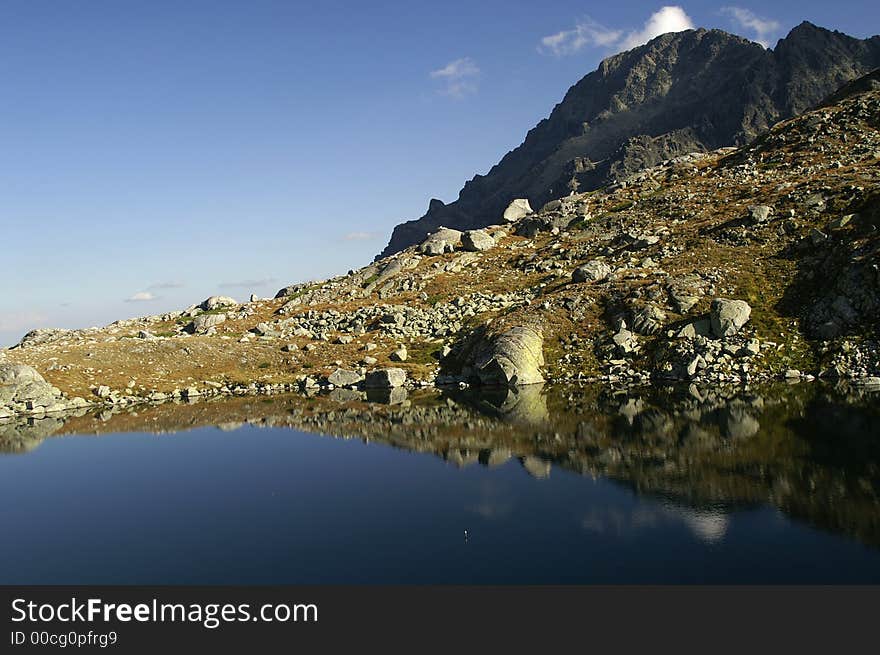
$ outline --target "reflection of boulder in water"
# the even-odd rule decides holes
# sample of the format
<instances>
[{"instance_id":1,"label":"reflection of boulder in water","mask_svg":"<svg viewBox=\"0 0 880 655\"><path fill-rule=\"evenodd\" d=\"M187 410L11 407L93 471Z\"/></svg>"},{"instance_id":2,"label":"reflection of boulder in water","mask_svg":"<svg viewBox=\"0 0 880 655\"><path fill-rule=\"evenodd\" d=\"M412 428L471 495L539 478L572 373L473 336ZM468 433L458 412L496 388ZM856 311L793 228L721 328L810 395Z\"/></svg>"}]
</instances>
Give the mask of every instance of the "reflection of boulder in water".
<instances>
[{"instance_id":1,"label":"reflection of boulder in water","mask_svg":"<svg viewBox=\"0 0 880 655\"><path fill-rule=\"evenodd\" d=\"M43 440L58 431L65 424L62 419L53 417L21 419L0 423L0 453L14 454L29 452L41 444Z\"/></svg>"},{"instance_id":2,"label":"reflection of boulder in water","mask_svg":"<svg viewBox=\"0 0 880 655\"><path fill-rule=\"evenodd\" d=\"M501 449L484 450L480 453L479 458L480 463L487 467L492 468L503 465L513 457L513 453L508 449L503 448Z\"/></svg>"},{"instance_id":3,"label":"reflection of boulder in water","mask_svg":"<svg viewBox=\"0 0 880 655\"><path fill-rule=\"evenodd\" d=\"M551 462L544 460L534 456L525 456L520 460L523 467L529 474L536 478L541 479L549 477L552 467Z\"/></svg>"},{"instance_id":4,"label":"reflection of boulder in water","mask_svg":"<svg viewBox=\"0 0 880 655\"><path fill-rule=\"evenodd\" d=\"M675 428L675 423L669 413L656 409L652 409L639 413L635 418L634 426L641 435L649 437L665 437L672 434Z\"/></svg>"},{"instance_id":5,"label":"reflection of boulder in water","mask_svg":"<svg viewBox=\"0 0 880 655\"><path fill-rule=\"evenodd\" d=\"M745 408L738 406L732 405L722 409L719 415L720 426L724 435L731 439L745 439L754 436L760 429L760 424Z\"/></svg>"},{"instance_id":6,"label":"reflection of boulder in water","mask_svg":"<svg viewBox=\"0 0 880 655\"><path fill-rule=\"evenodd\" d=\"M476 452L465 449L450 449L445 455L445 460L457 466L457 467L462 468L477 463L479 459L480 454L477 450Z\"/></svg>"},{"instance_id":7,"label":"reflection of boulder in water","mask_svg":"<svg viewBox=\"0 0 880 655\"><path fill-rule=\"evenodd\" d=\"M519 387L502 387L490 390L480 395L480 401L478 408L496 416L506 422L526 424L549 424L549 414L546 397L543 392L544 384L533 384Z\"/></svg>"},{"instance_id":8,"label":"reflection of boulder in water","mask_svg":"<svg viewBox=\"0 0 880 655\"><path fill-rule=\"evenodd\" d=\"M332 401L341 403L354 402L358 402L364 400L364 394L358 390L339 387L336 387L329 392L328 397Z\"/></svg>"},{"instance_id":9,"label":"reflection of boulder in water","mask_svg":"<svg viewBox=\"0 0 880 655\"><path fill-rule=\"evenodd\" d=\"M391 405L396 405L404 403L408 397L408 393L406 387L395 387L391 388L367 388L366 393L367 402Z\"/></svg>"},{"instance_id":10,"label":"reflection of boulder in water","mask_svg":"<svg viewBox=\"0 0 880 655\"><path fill-rule=\"evenodd\" d=\"M621 404L618 410L618 413L626 418L629 424L632 425L636 416L644 410L644 401L640 398L630 398Z\"/></svg>"},{"instance_id":11,"label":"reflection of boulder in water","mask_svg":"<svg viewBox=\"0 0 880 655\"><path fill-rule=\"evenodd\" d=\"M244 422L240 421L231 421L227 422L222 422L215 425L220 430L226 432L231 432L239 429L244 426Z\"/></svg>"},{"instance_id":12,"label":"reflection of boulder in water","mask_svg":"<svg viewBox=\"0 0 880 655\"><path fill-rule=\"evenodd\" d=\"M674 512L679 515L684 522L697 538L706 543L718 543L724 539L730 523L729 515L721 511L692 509L683 507L675 507Z\"/></svg>"}]
</instances>

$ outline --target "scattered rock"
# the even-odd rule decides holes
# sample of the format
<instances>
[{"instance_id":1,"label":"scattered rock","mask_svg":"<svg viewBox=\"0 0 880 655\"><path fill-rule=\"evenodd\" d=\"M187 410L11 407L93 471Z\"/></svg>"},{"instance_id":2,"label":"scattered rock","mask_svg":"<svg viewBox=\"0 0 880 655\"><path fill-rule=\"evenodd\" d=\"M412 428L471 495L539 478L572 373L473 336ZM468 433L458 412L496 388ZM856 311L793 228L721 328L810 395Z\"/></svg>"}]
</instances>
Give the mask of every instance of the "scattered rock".
<instances>
[{"instance_id":1,"label":"scattered rock","mask_svg":"<svg viewBox=\"0 0 880 655\"><path fill-rule=\"evenodd\" d=\"M601 261L594 260L576 268L572 275L572 282L579 283L605 280L611 274L612 270L610 266Z\"/></svg>"}]
</instances>

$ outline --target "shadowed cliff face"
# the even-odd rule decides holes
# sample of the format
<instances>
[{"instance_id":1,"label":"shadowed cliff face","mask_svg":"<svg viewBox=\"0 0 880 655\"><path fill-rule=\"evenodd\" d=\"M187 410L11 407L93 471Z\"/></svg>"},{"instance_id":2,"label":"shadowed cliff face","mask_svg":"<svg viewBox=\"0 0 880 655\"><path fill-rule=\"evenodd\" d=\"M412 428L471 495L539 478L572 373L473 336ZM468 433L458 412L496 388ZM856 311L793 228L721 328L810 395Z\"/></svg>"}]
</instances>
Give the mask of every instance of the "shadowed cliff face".
<instances>
[{"instance_id":1,"label":"shadowed cliff face","mask_svg":"<svg viewBox=\"0 0 880 655\"><path fill-rule=\"evenodd\" d=\"M725 510L768 505L825 530L849 535L873 546L880 546L880 445L875 438L879 422L877 392L862 388L778 384L752 387L685 387L617 388L601 385L543 387L539 385L483 392L429 391L381 397L340 388L328 394L190 402L93 414L82 411L65 417L0 422L0 456L26 457L48 437L65 434L110 434L129 431L167 433L212 425L227 431L246 425L293 429L348 439L358 438L416 452L433 454L456 466L481 465L492 467L514 459L536 478L552 475L555 467L613 480L643 495L661 497L697 512L710 508Z\"/></svg>"},{"instance_id":2,"label":"shadowed cliff face","mask_svg":"<svg viewBox=\"0 0 880 655\"><path fill-rule=\"evenodd\" d=\"M746 143L775 123L811 108L842 85L880 65L880 37L860 40L803 22L772 50L720 30L693 30L663 35L640 47L604 60L597 69L575 84L548 117L529 132L523 144L508 154L485 175L478 175L464 185L457 201L446 205L434 199L424 217L398 225L381 257L422 241L427 234L441 226L470 229L498 223L507 204L514 198L528 198L535 209L549 200L625 178L640 169L684 153Z\"/></svg>"}]
</instances>

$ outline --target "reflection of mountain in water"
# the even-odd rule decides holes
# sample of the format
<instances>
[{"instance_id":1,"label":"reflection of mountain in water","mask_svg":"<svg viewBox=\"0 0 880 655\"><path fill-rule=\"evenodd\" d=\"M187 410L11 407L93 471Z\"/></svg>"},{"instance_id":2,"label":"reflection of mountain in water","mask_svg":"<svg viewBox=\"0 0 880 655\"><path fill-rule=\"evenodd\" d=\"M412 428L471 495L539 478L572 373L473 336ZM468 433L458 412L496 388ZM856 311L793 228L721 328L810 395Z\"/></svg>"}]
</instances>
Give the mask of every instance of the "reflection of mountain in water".
<instances>
[{"instance_id":1,"label":"reflection of mountain in water","mask_svg":"<svg viewBox=\"0 0 880 655\"><path fill-rule=\"evenodd\" d=\"M0 424L0 452L24 454L52 434L104 434L129 431L172 432L210 425L229 430L245 424L294 428L319 434L376 441L412 451L433 453L456 465L498 466L515 458L535 478L547 477L555 465L583 474L608 477L639 492L664 499L657 516L612 516L597 510L582 520L588 529L611 531L634 530L653 521L683 521L698 538L710 543L724 538L730 509L768 503L789 515L827 529L852 535L867 543L880 546L880 412L875 394L808 385L705 390L676 387L617 390L603 386L545 388L535 385L515 390L475 392L403 392L368 397L358 391L334 396L243 398L140 408L136 411Z\"/></svg>"}]
</instances>

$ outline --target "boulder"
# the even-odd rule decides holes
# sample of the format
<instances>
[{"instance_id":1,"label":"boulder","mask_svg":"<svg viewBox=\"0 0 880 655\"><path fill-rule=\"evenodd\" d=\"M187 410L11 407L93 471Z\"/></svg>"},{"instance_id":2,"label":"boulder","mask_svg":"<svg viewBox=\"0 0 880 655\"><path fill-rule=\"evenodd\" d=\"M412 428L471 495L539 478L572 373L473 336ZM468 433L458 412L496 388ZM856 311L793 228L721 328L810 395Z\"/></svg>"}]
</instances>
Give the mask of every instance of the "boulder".
<instances>
[{"instance_id":1,"label":"boulder","mask_svg":"<svg viewBox=\"0 0 880 655\"><path fill-rule=\"evenodd\" d=\"M35 412L58 405L62 398L61 392L50 384L34 368L22 364L0 363L0 407L8 408L7 415L19 411Z\"/></svg>"},{"instance_id":2,"label":"boulder","mask_svg":"<svg viewBox=\"0 0 880 655\"><path fill-rule=\"evenodd\" d=\"M717 338L722 338L736 334L745 324L749 319L751 312L751 308L745 301L716 298L711 302L710 313L710 320L713 335Z\"/></svg>"},{"instance_id":3,"label":"boulder","mask_svg":"<svg viewBox=\"0 0 880 655\"><path fill-rule=\"evenodd\" d=\"M703 336L707 337L711 335L711 324L709 319L704 318L700 318L685 324L678 332L676 336L679 338L694 338L698 336Z\"/></svg>"},{"instance_id":4,"label":"boulder","mask_svg":"<svg viewBox=\"0 0 880 655\"><path fill-rule=\"evenodd\" d=\"M664 311L655 305L646 305L633 311L632 318L632 323L633 331L642 335L653 335L660 331L666 319L666 315Z\"/></svg>"},{"instance_id":5,"label":"boulder","mask_svg":"<svg viewBox=\"0 0 880 655\"><path fill-rule=\"evenodd\" d=\"M419 251L424 254L431 255L438 255L453 251L456 245L461 242L462 232L452 229L442 227L428 236L419 246Z\"/></svg>"},{"instance_id":6,"label":"boulder","mask_svg":"<svg viewBox=\"0 0 880 655\"><path fill-rule=\"evenodd\" d=\"M213 327L225 322L226 318L225 314L204 314L196 317L188 326L188 331L194 334L204 332Z\"/></svg>"},{"instance_id":7,"label":"boulder","mask_svg":"<svg viewBox=\"0 0 880 655\"><path fill-rule=\"evenodd\" d=\"M607 264L598 260L593 260L575 269L572 275L572 281L576 283L580 283L606 280L612 271L611 267Z\"/></svg>"},{"instance_id":8,"label":"boulder","mask_svg":"<svg viewBox=\"0 0 880 655\"><path fill-rule=\"evenodd\" d=\"M364 380L364 376L359 372L338 368L328 377L328 382L338 387L345 387L357 385L359 383Z\"/></svg>"},{"instance_id":9,"label":"boulder","mask_svg":"<svg viewBox=\"0 0 880 655\"><path fill-rule=\"evenodd\" d=\"M484 230L472 230L464 232L461 241L464 250L473 252L489 250L495 246L495 240Z\"/></svg>"},{"instance_id":10,"label":"boulder","mask_svg":"<svg viewBox=\"0 0 880 655\"><path fill-rule=\"evenodd\" d=\"M386 368L384 369L378 369L367 373L364 384L368 388L394 388L403 386L406 382L407 374L403 369L397 368Z\"/></svg>"},{"instance_id":11,"label":"boulder","mask_svg":"<svg viewBox=\"0 0 880 655\"><path fill-rule=\"evenodd\" d=\"M231 306L235 306L239 304L235 299L225 296L210 296L198 306L205 311L210 311L222 307Z\"/></svg>"},{"instance_id":12,"label":"boulder","mask_svg":"<svg viewBox=\"0 0 880 655\"><path fill-rule=\"evenodd\" d=\"M543 346L543 334L537 329L523 326L512 328L484 342L477 351L473 363L476 375L483 385L502 385L515 386L545 382L540 369L544 365Z\"/></svg>"},{"instance_id":13,"label":"boulder","mask_svg":"<svg viewBox=\"0 0 880 655\"><path fill-rule=\"evenodd\" d=\"M408 352L405 347L401 347L391 353L390 358L392 361L405 362L408 357Z\"/></svg>"},{"instance_id":14,"label":"boulder","mask_svg":"<svg viewBox=\"0 0 880 655\"><path fill-rule=\"evenodd\" d=\"M529 203L528 199L514 199L508 206L504 212L503 219L507 222L514 222L534 212L533 211Z\"/></svg>"},{"instance_id":15,"label":"boulder","mask_svg":"<svg viewBox=\"0 0 880 655\"><path fill-rule=\"evenodd\" d=\"M760 224L768 221L773 211L772 207L765 205L752 205L748 207L749 217L750 221L755 224Z\"/></svg>"}]
</instances>

